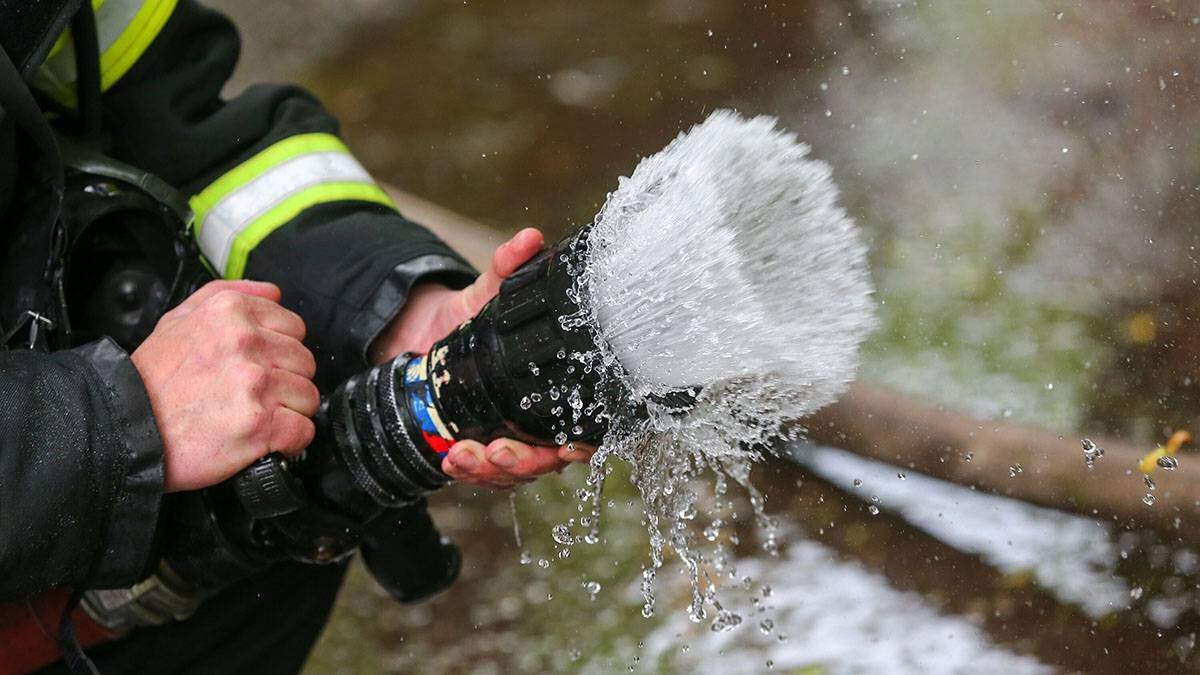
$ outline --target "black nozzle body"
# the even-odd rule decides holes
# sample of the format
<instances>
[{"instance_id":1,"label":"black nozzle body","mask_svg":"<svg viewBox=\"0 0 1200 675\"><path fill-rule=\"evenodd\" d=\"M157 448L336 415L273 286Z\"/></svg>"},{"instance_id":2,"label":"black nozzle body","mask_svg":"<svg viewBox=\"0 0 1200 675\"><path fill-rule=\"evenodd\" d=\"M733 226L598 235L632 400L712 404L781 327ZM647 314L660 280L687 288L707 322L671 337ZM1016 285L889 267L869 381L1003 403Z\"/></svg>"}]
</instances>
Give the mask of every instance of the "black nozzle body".
<instances>
[{"instance_id":1,"label":"black nozzle body","mask_svg":"<svg viewBox=\"0 0 1200 675\"><path fill-rule=\"evenodd\" d=\"M580 312L567 266L578 242L570 240L538 255L503 282L499 294L484 309L422 355L405 355L352 378L330 396L316 418L317 436L297 470L319 502L359 517L379 507L396 508L443 486L451 480L441 471L441 462L455 441L469 439L485 443L505 437L541 445L559 445L576 441L597 443L604 435L609 416L597 393L601 387L612 388L615 378L601 378L601 371L592 365L596 349L592 330L564 328L562 317L577 316Z\"/></svg>"},{"instance_id":2,"label":"black nozzle body","mask_svg":"<svg viewBox=\"0 0 1200 675\"><path fill-rule=\"evenodd\" d=\"M561 318L579 316L580 309L571 289L576 280L566 271L571 256L562 245L543 252L503 282L499 295L480 314L434 346L427 358L435 405L449 434L456 439L473 439L484 443L504 436L541 445L560 445L571 441L598 442L604 434L607 419L597 397L599 387L611 384L593 364L597 350L592 332L585 327L566 328Z\"/></svg>"}]
</instances>

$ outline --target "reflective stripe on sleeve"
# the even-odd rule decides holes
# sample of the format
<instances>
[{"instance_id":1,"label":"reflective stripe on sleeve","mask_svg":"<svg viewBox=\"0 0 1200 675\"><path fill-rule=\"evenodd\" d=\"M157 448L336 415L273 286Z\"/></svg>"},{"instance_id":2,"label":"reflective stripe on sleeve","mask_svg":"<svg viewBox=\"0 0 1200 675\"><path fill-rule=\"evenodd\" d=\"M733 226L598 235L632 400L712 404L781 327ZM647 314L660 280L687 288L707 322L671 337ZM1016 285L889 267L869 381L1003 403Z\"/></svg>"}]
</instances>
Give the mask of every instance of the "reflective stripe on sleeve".
<instances>
[{"instance_id":1,"label":"reflective stripe on sleeve","mask_svg":"<svg viewBox=\"0 0 1200 675\"><path fill-rule=\"evenodd\" d=\"M195 216L195 234L201 250L211 264L225 279L242 278L249 254L263 239L306 209L319 204L341 201L366 201L395 208L390 198L380 189L337 137L330 134L314 133L289 137L270 146L223 175L190 200Z\"/></svg>"},{"instance_id":2,"label":"reflective stripe on sleeve","mask_svg":"<svg viewBox=\"0 0 1200 675\"><path fill-rule=\"evenodd\" d=\"M100 54L101 90L106 91L128 72L159 34L176 7L178 0L91 0L96 16L97 35ZM68 28L56 41L46 61L35 76L35 85L65 105L73 107L76 101L74 86L76 78L74 49Z\"/></svg>"}]
</instances>

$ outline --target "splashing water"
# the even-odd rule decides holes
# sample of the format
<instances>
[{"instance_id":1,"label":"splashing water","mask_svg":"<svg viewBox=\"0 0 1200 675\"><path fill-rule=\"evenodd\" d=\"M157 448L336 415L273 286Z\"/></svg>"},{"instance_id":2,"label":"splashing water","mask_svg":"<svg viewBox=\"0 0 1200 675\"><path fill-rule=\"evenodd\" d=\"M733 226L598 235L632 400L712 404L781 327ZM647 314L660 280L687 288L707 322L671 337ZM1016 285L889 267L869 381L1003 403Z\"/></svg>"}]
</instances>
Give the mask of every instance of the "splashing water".
<instances>
[{"instance_id":1,"label":"splashing water","mask_svg":"<svg viewBox=\"0 0 1200 675\"><path fill-rule=\"evenodd\" d=\"M808 157L809 149L767 117L748 118L720 110L646 160L611 193L588 233L586 254L571 268L581 315L561 318L564 327L593 331L599 353L570 355L585 369L597 368L603 379L619 378L619 387L645 414L621 416L631 401L607 401L599 404L613 416L581 496L592 504L591 530L583 541L595 541L606 461L615 456L632 464L632 479L644 500L652 553L642 581L645 616L653 615L655 570L663 565L664 548L675 551L692 579L690 616L697 623L707 617L706 604L715 609L714 631L728 630L742 621L716 599L714 574L737 579L719 530L733 509L726 485L730 479L748 493L766 552L776 552L774 524L764 511L764 498L749 482L750 467L774 441L799 431L786 425L833 401L854 377L860 344L876 323L865 249L849 216L839 207L829 165ZM715 474L713 513L697 519L698 496L690 485L707 472ZM695 400L686 412L668 402L682 390ZM702 543L692 531L705 523Z\"/></svg>"}]
</instances>

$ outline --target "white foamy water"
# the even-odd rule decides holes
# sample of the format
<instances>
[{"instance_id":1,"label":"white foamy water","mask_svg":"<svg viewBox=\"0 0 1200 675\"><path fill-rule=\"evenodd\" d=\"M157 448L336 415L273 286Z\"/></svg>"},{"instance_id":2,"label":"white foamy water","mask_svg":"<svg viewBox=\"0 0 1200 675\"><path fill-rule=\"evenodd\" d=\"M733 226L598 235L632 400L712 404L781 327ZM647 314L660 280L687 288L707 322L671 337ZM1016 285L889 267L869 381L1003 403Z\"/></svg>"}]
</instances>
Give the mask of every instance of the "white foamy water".
<instances>
[{"instance_id":1,"label":"white foamy water","mask_svg":"<svg viewBox=\"0 0 1200 675\"><path fill-rule=\"evenodd\" d=\"M600 353L574 356L586 369L595 368L645 412L635 418L623 415L631 400L604 400L603 409L572 412L615 416L595 458L589 488L580 496L593 504L585 542L595 542L605 462L615 456L633 464L632 478L644 501L652 554L642 580L645 616L654 613L653 583L667 548L679 555L692 581L691 620L701 622L715 609L714 630L736 627L742 618L721 606L711 575L733 574L719 536L732 508L729 479L741 486L754 506L767 551L775 554L774 524L764 515L762 499L748 481L750 463L783 434L784 425L833 401L855 376L860 345L876 322L865 249L853 222L839 206L828 164L809 158L809 148L766 117L745 118L731 111L718 111L646 160L610 194L587 235L586 253L573 265L581 314L562 318L564 327L593 331ZM700 514L689 483L716 474L714 512ZM684 415L664 398L684 389L696 399ZM555 538L564 546L576 541L566 534Z\"/></svg>"},{"instance_id":2,"label":"white foamy water","mask_svg":"<svg viewBox=\"0 0 1200 675\"><path fill-rule=\"evenodd\" d=\"M622 178L597 217L589 237L591 258L584 275L586 300L604 338L640 393L711 384L742 378L771 379L792 390L804 390L803 406L811 410L831 402L854 376L860 344L875 322L865 250L852 220L839 208L829 165L809 157L809 148L792 134L779 131L770 117L747 119L729 111L719 111L637 166L631 177Z\"/></svg>"}]
</instances>

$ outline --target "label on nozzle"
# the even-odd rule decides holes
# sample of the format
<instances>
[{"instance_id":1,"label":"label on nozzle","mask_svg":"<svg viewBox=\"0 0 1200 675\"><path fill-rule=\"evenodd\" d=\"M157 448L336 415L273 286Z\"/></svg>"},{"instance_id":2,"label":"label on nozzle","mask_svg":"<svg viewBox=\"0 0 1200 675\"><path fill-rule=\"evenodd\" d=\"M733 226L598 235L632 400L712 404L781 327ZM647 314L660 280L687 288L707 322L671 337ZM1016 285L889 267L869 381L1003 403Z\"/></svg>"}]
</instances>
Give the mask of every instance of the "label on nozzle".
<instances>
[{"instance_id":1,"label":"label on nozzle","mask_svg":"<svg viewBox=\"0 0 1200 675\"><path fill-rule=\"evenodd\" d=\"M440 457L444 457L449 451L451 445L455 440L440 418L433 399L433 389L428 375L429 367L427 355L412 360L407 364L404 375L405 383L405 390L409 400L409 408L418 423L423 441Z\"/></svg>"}]
</instances>

